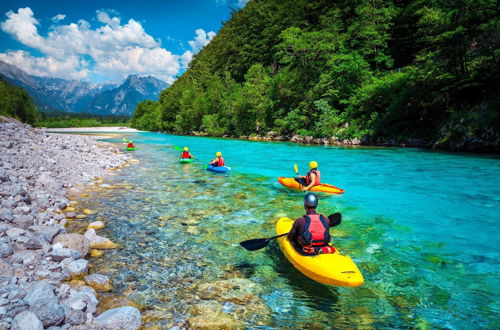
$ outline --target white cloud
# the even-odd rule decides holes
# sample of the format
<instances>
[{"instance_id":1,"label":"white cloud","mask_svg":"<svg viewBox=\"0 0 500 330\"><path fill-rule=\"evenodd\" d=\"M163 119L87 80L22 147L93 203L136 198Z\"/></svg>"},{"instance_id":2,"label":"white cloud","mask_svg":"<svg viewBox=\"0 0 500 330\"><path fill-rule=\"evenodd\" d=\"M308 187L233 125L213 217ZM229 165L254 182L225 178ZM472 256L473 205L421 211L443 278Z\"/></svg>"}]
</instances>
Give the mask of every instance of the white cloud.
<instances>
[{"instance_id":1,"label":"white cloud","mask_svg":"<svg viewBox=\"0 0 500 330\"><path fill-rule=\"evenodd\" d=\"M31 56L29 52L20 50L16 51L10 51L6 53L0 53L0 60L12 64L30 74L38 76L44 76L59 77L67 79L87 79L90 72L86 67L89 64L82 60L81 60L76 56L71 56L63 60L58 60L51 56L45 57L37 57Z\"/></svg>"},{"instance_id":2,"label":"white cloud","mask_svg":"<svg viewBox=\"0 0 500 330\"><path fill-rule=\"evenodd\" d=\"M194 40L188 41L189 46L190 44L191 49L184 52L180 57L181 66L184 68L187 68L193 57L198 51L205 46L215 37L216 33L212 31L207 32L200 28L195 31L196 35Z\"/></svg>"},{"instance_id":3,"label":"white cloud","mask_svg":"<svg viewBox=\"0 0 500 330\"><path fill-rule=\"evenodd\" d=\"M242 8L250 1L248 0L238 0L237 5L238 7Z\"/></svg>"},{"instance_id":4,"label":"white cloud","mask_svg":"<svg viewBox=\"0 0 500 330\"><path fill-rule=\"evenodd\" d=\"M197 52L211 41L216 34L214 33L216 32L211 31L207 33L202 29L200 28L195 31L196 35L194 40L188 42L191 48L193 53L197 53Z\"/></svg>"},{"instance_id":5,"label":"white cloud","mask_svg":"<svg viewBox=\"0 0 500 330\"><path fill-rule=\"evenodd\" d=\"M109 15L116 13L111 10L100 10L96 12L97 20L103 25L93 30L90 23L84 20L80 20L76 23L52 26L46 37L40 35L37 28L39 21L35 18L32 10L28 7L18 9L17 13L10 11L6 14L7 19L0 24L1 29L23 44L37 50L42 53L45 57L33 57L27 52L18 51L0 54L0 58L32 74L61 77L86 78L91 74L106 75L111 79L119 80L131 73L150 74L165 80L171 80L178 72L180 68L180 57L161 47L160 41L147 34L139 21L132 19L122 25L119 17ZM209 41L213 37L210 33L204 37ZM196 42L196 46L204 41L200 38ZM89 57L93 61L84 61Z\"/></svg>"},{"instance_id":6,"label":"white cloud","mask_svg":"<svg viewBox=\"0 0 500 330\"><path fill-rule=\"evenodd\" d=\"M65 19L66 17L67 16L63 14L59 14L57 15L53 17L52 16L52 21L57 22Z\"/></svg>"}]
</instances>

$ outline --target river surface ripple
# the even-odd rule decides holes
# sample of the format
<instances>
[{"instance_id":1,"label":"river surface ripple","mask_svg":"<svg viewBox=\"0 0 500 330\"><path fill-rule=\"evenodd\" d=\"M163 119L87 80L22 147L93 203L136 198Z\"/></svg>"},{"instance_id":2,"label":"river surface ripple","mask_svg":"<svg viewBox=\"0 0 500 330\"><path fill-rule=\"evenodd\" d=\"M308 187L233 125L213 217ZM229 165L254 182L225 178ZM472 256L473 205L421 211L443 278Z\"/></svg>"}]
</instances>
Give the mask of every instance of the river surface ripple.
<instances>
[{"instance_id":1,"label":"river surface ripple","mask_svg":"<svg viewBox=\"0 0 500 330\"><path fill-rule=\"evenodd\" d=\"M260 328L348 328L371 327L383 328L430 327L469 329L474 328L499 328L499 280L500 158L496 156L439 152L417 149L389 148L303 146L289 143L271 143L181 136L153 133L126 134L139 148L134 153L140 163L131 165L107 182L121 188L101 191L82 201L82 207L97 209L97 213L84 221L105 220L107 228L100 233L124 247L106 253L104 257L91 260L95 271L111 276L114 286L113 295L125 295L144 306L143 314L146 324L164 327L196 325L197 318L212 314L235 327ZM366 284L357 288L328 287L308 279L291 266L273 242L268 248L253 252L246 251L237 244L243 240L275 235L274 226L277 218L284 215L295 218L303 214L302 193L285 190L276 183L277 176L294 176L293 164L297 163L303 175L310 160L318 160L323 181L346 189L342 196L320 196L320 212L327 214L339 211L343 214L342 225L331 230L333 243L343 253L352 257L364 275ZM201 162L184 165L178 163L175 146L190 146L190 151L206 163L219 150L233 170L230 174L215 174L203 170Z\"/></svg>"}]
</instances>

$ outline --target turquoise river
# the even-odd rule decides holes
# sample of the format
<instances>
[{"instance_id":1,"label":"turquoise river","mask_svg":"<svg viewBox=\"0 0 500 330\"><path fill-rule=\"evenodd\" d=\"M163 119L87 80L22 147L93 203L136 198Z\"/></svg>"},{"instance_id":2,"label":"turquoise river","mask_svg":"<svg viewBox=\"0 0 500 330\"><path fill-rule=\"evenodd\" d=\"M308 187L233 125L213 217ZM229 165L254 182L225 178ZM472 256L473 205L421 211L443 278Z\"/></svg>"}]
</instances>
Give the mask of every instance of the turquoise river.
<instances>
[{"instance_id":1,"label":"turquoise river","mask_svg":"<svg viewBox=\"0 0 500 330\"><path fill-rule=\"evenodd\" d=\"M499 252L500 238L500 156L440 152L409 148L333 147L181 136L143 132L127 134L107 140L124 148L122 137L133 140L138 149L132 153L141 163L132 163L104 182L120 189L104 189L80 200L78 207L95 210L96 214L72 222L73 229L81 231L85 224L97 220L103 220L107 227L98 232L119 244L121 248L107 251L103 257L90 259L93 271L108 275L113 281L113 290L102 297L125 296L142 306L144 325L158 328L215 327L260 329L317 328L444 328L456 329L500 328ZM300 217L303 213L302 192L286 190L277 183L277 176L294 176L293 163L298 165L300 174L305 174L309 160L318 161L323 181L345 189L344 195L320 195L319 212L326 214L341 212L344 218L339 226L331 229L333 243L342 253L351 256L364 275L365 285L355 288L334 287L317 283L307 278L290 265L274 242L262 250L249 252L238 245L239 241L275 235L275 223L279 216ZM210 173L203 169L203 164L212 159L216 151L221 151L232 170L229 174ZM183 165L178 162L179 152L173 146L187 147L202 161Z\"/></svg>"}]
</instances>

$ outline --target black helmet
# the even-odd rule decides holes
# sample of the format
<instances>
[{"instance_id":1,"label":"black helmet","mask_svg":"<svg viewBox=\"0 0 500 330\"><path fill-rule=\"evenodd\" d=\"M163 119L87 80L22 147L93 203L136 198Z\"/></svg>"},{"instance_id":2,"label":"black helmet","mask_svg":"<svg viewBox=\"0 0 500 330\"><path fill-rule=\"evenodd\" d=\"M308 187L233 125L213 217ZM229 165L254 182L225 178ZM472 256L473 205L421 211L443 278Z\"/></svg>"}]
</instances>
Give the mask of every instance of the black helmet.
<instances>
[{"instance_id":1,"label":"black helmet","mask_svg":"<svg viewBox=\"0 0 500 330\"><path fill-rule=\"evenodd\" d=\"M318 197L313 193L307 193L304 198L304 205L308 207L313 208L317 207L318 203Z\"/></svg>"}]
</instances>

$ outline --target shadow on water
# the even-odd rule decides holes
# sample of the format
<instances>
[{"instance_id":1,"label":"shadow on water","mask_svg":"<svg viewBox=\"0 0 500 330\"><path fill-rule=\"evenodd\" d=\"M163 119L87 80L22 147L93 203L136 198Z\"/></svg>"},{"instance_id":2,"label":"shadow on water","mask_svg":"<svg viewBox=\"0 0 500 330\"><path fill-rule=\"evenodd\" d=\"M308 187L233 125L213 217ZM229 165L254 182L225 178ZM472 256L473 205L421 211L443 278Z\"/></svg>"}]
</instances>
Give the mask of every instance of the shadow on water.
<instances>
[{"instance_id":1,"label":"shadow on water","mask_svg":"<svg viewBox=\"0 0 500 330\"><path fill-rule=\"evenodd\" d=\"M335 306L338 301L338 289L335 287L331 287L312 280L307 277L298 270L286 259L276 243L272 243L267 249L266 253L273 262L276 272L282 277L286 279L288 283L293 289L297 299L307 303L309 307L326 312L333 312L336 310Z\"/></svg>"}]
</instances>

